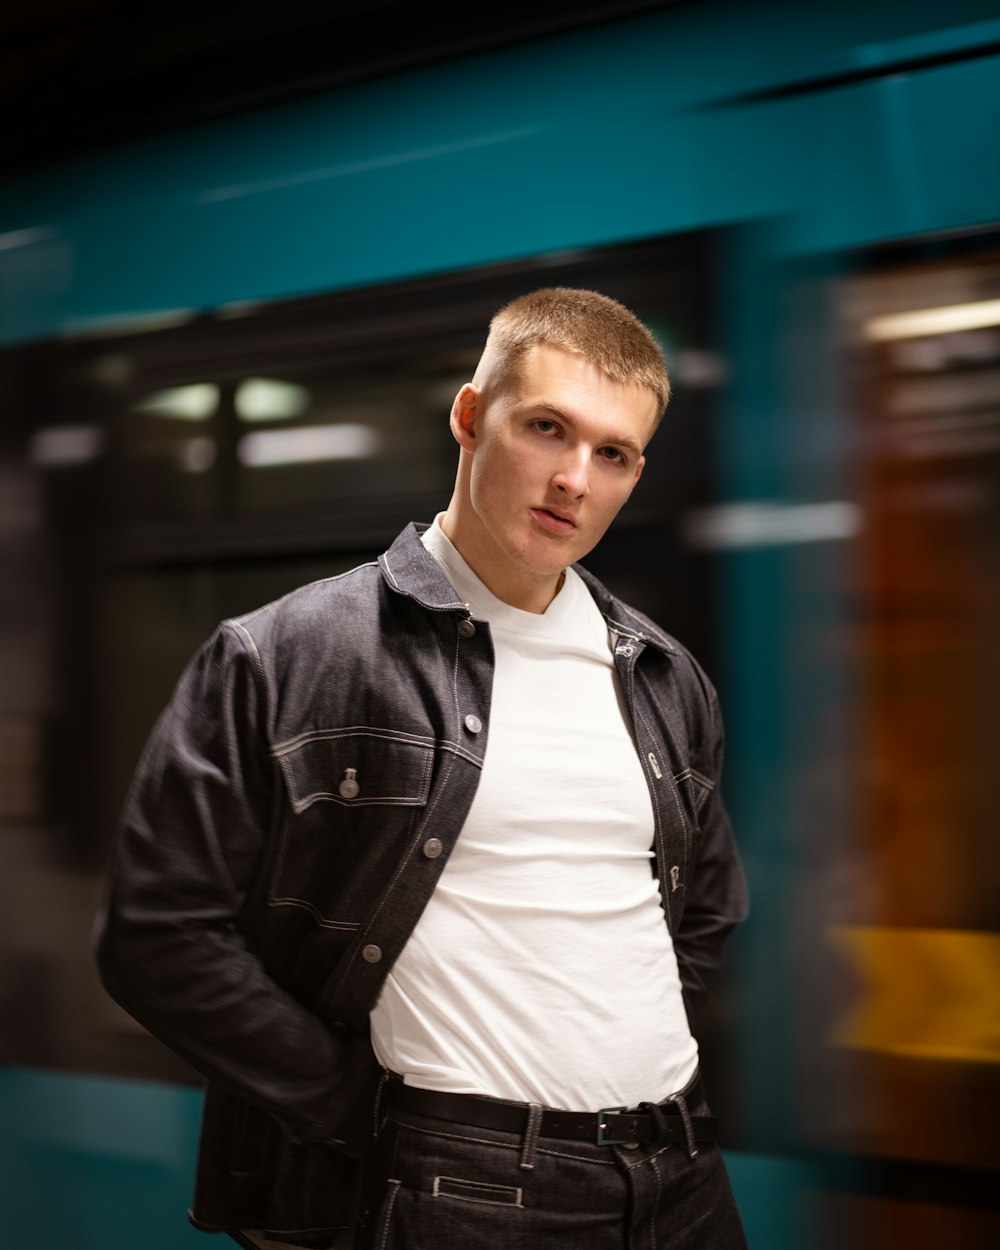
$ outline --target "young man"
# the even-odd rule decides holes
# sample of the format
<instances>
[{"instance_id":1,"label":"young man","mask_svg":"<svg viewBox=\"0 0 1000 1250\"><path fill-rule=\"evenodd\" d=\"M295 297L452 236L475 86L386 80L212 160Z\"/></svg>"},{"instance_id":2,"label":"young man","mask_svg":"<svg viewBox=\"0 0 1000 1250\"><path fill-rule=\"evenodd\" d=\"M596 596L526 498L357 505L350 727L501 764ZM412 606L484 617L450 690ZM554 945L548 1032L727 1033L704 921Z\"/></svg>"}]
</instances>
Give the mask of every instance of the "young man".
<instances>
[{"instance_id":1,"label":"young man","mask_svg":"<svg viewBox=\"0 0 1000 1250\"><path fill-rule=\"evenodd\" d=\"M645 328L619 303L592 292L553 288L523 296L496 314L476 376L458 392L450 417L460 459L451 504L429 528L409 526L377 563L307 587L220 628L190 665L148 744L130 794L99 938L99 962L110 993L209 1079L193 1222L252 1244L432 1249L743 1247L743 1234L698 1078L698 1050L689 1025L728 932L745 914L745 886L718 791L722 730L714 689L687 651L573 564L595 546L633 489L670 390L660 353Z\"/></svg>"}]
</instances>

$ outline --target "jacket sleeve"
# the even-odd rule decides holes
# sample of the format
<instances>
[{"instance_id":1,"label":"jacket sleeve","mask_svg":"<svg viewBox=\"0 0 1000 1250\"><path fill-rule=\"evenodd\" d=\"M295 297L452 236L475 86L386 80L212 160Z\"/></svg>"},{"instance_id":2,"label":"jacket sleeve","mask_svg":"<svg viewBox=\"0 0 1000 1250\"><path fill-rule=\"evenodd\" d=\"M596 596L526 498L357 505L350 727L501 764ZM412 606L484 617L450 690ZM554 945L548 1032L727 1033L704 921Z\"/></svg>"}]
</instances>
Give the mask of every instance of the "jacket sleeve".
<instances>
[{"instance_id":1,"label":"jacket sleeve","mask_svg":"<svg viewBox=\"0 0 1000 1250\"><path fill-rule=\"evenodd\" d=\"M720 783L723 760L723 727L716 694L706 680L708 699L708 745L711 762L710 780L715 784L700 810L696 854L689 881L684 912L674 938L683 994L689 1018L695 1021L707 1002L713 976L720 962L723 945L732 929L748 915L748 896L745 878L722 797Z\"/></svg>"},{"instance_id":2,"label":"jacket sleeve","mask_svg":"<svg viewBox=\"0 0 1000 1250\"><path fill-rule=\"evenodd\" d=\"M95 933L98 965L107 991L136 1019L204 1075L234 1095L274 1114L295 1139L338 1141L338 1129L371 1066L368 1040L341 1031L314 1015L276 983L239 932L241 906L260 868L276 795L275 773L265 739L265 698L255 650L247 647L237 625L225 624L210 639L184 672L173 698L153 730L138 767L124 808L105 899Z\"/></svg>"}]
</instances>

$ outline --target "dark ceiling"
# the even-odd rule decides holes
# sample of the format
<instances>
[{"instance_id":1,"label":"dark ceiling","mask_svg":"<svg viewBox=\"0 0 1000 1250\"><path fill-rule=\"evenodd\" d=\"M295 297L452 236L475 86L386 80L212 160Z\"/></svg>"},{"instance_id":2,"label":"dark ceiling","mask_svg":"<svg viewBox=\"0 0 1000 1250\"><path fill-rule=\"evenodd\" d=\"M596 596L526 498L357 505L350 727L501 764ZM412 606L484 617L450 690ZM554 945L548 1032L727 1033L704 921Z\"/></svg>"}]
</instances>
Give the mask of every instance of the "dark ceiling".
<instances>
[{"instance_id":1,"label":"dark ceiling","mask_svg":"<svg viewBox=\"0 0 1000 1250\"><path fill-rule=\"evenodd\" d=\"M0 6L0 171L62 158L80 151L263 106L442 59L676 5L686 0L509 0L502 4L431 4L402 0L275 0L180 0L152 5L121 0L5 0Z\"/></svg>"}]
</instances>

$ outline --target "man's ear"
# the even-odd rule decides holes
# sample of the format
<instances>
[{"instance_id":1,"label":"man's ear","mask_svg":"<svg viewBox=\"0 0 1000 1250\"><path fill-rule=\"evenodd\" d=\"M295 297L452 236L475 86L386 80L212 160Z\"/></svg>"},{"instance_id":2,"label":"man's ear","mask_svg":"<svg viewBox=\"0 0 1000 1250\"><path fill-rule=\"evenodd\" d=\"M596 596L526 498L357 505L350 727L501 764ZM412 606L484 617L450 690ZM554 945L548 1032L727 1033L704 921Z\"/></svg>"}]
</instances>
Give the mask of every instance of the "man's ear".
<instances>
[{"instance_id":1,"label":"man's ear","mask_svg":"<svg viewBox=\"0 0 1000 1250\"><path fill-rule=\"evenodd\" d=\"M482 400L481 391L470 382L463 385L453 403L450 416L450 425L453 435L462 449L470 452L474 451L477 431L477 422Z\"/></svg>"}]
</instances>

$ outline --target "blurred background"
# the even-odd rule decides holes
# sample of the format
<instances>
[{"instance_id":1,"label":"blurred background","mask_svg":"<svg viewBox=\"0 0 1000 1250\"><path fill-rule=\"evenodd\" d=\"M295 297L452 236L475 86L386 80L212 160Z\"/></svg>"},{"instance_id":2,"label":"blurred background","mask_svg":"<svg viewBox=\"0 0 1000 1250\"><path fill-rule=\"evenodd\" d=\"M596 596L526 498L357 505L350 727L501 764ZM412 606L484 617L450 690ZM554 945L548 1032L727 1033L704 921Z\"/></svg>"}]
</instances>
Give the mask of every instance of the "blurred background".
<instances>
[{"instance_id":1,"label":"blurred background","mask_svg":"<svg viewBox=\"0 0 1000 1250\"><path fill-rule=\"evenodd\" d=\"M200 1101L197 1078L103 995L88 941L119 803L148 731L188 657L219 620L374 556L409 519L429 520L448 498L456 455L445 421L454 391L469 377L491 313L511 295L553 283L595 287L634 307L663 343L677 391L638 491L588 566L693 648L718 683L729 730L725 788L752 887L753 916L733 940L702 1050L752 1250L994 1247L1000 1243L1000 924L996 843L1000 819L1000 22L994 2L688 3L512 3L461 12L394 1L136 6L97 0L19 0L0 12L0 858L0 1246L28 1250L172 1250L209 1244L186 1226Z\"/></svg>"}]
</instances>

